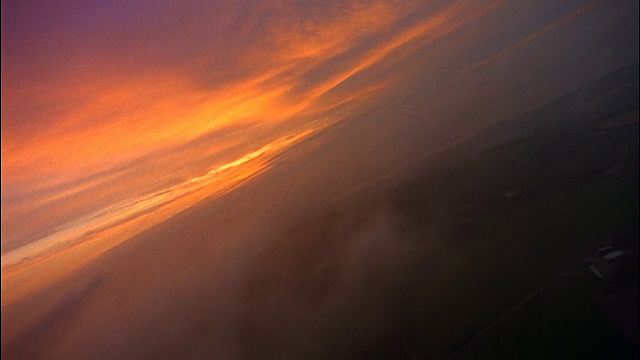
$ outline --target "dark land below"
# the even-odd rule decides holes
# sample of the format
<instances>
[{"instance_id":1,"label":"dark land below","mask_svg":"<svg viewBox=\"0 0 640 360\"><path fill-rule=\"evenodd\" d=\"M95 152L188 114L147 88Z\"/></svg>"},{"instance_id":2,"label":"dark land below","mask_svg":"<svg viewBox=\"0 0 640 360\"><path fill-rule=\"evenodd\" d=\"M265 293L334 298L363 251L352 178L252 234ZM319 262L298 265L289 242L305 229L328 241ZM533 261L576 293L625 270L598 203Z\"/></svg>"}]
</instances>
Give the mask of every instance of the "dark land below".
<instances>
[{"instance_id":1,"label":"dark land below","mask_svg":"<svg viewBox=\"0 0 640 360\"><path fill-rule=\"evenodd\" d=\"M470 140L430 158L423 170L407 170L411 175L386 194L370 198L365 191L327 211L325 216L300 225L277 242L253 271L247 291L261 307L246 314L244 336L248 358L265 354L303 354L311 358L414 359L464 358L479 359L636 359L638 355L638 68L634 66L617 71L522 117L493 126ZM588 260L598 248L609 245L624 252L621 266L601 278L594 275ZM283 318L279 331L265 331ZM290 310L305 309L298 319Z\"/></svg>"},{"instance_id":2,"label":"dark land below","mask_svg":"<svg viewBox=\"0 0 640 360\"><path fill-rule=\"evenodd\" d=\"M619 70L520 118L497 124L469 140L409 167L389 181L385 191L360 191L327 205L322 212L268 236L249 257L233 251L213 250L205 234L224 234L225 228L201 220L185 227L191 209L114 249L74 277L4 308L2 358L104 358L379 359L552 359L638 359L638 227L639 209L638 64ZM613 264L603 263L601 278L589 267L599 260L596 249L610 245L624 254ZM244 219L230 216L219 223L240 222ZM20 315L45 313L39 321ZM188 239L180 243L165 239ZM50 298L50 309L42 307Z\"/></svg>"}]
</instances>

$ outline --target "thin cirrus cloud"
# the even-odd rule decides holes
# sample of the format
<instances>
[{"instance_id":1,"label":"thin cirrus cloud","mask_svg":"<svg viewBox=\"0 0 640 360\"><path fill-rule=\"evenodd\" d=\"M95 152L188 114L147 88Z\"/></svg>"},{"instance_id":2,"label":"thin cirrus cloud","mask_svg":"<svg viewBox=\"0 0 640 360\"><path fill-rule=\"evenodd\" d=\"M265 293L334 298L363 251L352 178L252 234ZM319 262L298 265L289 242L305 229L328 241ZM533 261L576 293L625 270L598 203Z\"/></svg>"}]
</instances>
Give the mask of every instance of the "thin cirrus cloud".
<instances>
[{"instance_id":1,"label":"thin cirrus cloud","mask_svg":"<svg viewBox=\"0 0 640 360\"><path fill-rule=\"evenodd\" d=\"M108 250L158 223L165 220L205 198L212 199L223 195L270 169L274 161L283 151L306 138L317 135L323 126L303 131L295 135L282 137L266 145L235 160L210 169L207 173L161 190L115 204L72 220L54 228L52 233L37 240L2 254L2 278L3 288L8 290L3 295L2 302L3 306L35 290L64 276Z\"/></svg>"},{"instance_id":2,"label":"thin cirrus cloud","mask_svg":"<svg viewBox=\"0 0 640 360\"><path fill-rule=\"evenodd\" d=\"M103 239L100 252L209 196L224 193L270 170L292 146L338 145L326 152L343 151L325 162L321 169L333 169L358 138L365 147L375 141L409 151L418 146L436 147L453 133L470 134L491 119L526 110L525 105L540 103L607 69L588 59L608 59L635 49L614 39L617 30L599 31L598 25L615 30L621 12L608 2L584 1L561 3L554 1L459 0L442 2L345 0L336 2L292 1L203 1L186 4L156 1L74 2L2 2L2 223L3 287L5 283L5 264L63 253L75 265L82 256L70 255L72 249L91 249ZM387 158L362 159L353 154L352 166L381 166L400 157L400 150ZM315 136L322 128L341 132L342 140ZM36 277L15 271L10 276L15 285ZM452 121L451 111L475 120ZM515 102L513 95L524 91L532 96ZM325 152L307 149L311 159ZM550 80L536 88L535 78ZM341 174L357 183L358 175ZM374 145L361 153L376 154ZM370 113L368 106L381 106ZM47 265L47 270L65 268Z\"/></svg>"},{"instance_id":3,"label":"thin cirrus cloud","mask_svg":"<svg viewBox=\"0 0 640 360\"><path fill-rule=\"evenodd\" d=\"M237 159L213 168L202 175L193 177L188 180L152 193L109 206L94 213L83 216L61 226L50 235L2 255L3 270L18 265L28 259L33 260L39 257L72 245L81 240L89 234L94 234L113 226L128 222L155 209L197 192L203 190L199 197L219 196L231 190L243 182L256 176L269 168L271 159L292 145L313 134L318 132L321 128L307 130L292 136L283 137ZM170 213L180 210L174 208ZM4 271L3 276L9 274Z\"/></svg>"},{"instance_id":4,"label":"thin cirrus cloud","mask_svg":"<svg viewBox=\"0 0 640 360\"><path fill-rule=\"evenodd\" d=\"M148 13L131 13L132 9L89 6L73 10L90 13L93 17L82 21L69 9L57 9L48 20L28 32L29 38L8 26L2 32L15 51L7 54L2 87L13 90L3 94L3 175L3 194L17 206L4 208L5 242L46 233L50 226L108 206L123 196L138 197L202 173L210 164L202 164L202 158L227 151L226 158L210 159L221 164L283 136L283 123L292 123L287 132L301 133L318 121L331 124L331 110L381 92L395 82L390 76L358 82L356 77L421 36L447 33L451 19L462 17L467 1L424 8L416 2L349 2L325 7L305 3L245 4L178 9L151 4ZM250 127L243 135L210 138L205 153L189 150L189 144L232 126ZM27 5L13 11L32 21L50 8ZM29 50L37 59L18 63ZM314 71L328 69L324 76L314 76ZM296 119L311 115L308 125ZM167 174L181 173L181 179L169 178ZM23 202L36 192L42 196ZM182 148L174 154L167 150ZM156 164L155 170L144 164Z\"/></svg>"},{"instance_id":5,"label":"thin cirrus cloud","mask_svg":"<svg viewBox=\"0 0 640 360\"><path fill-rule=\"evenodd\" d=\"M194 204L193 194L212 194L223 185L228 190L262 174L290 147L303 144L313 135L350 117L360 117L375 100L390 104L411 100L417 103L393 113L409 124L412 108L422 112L426 106L452 109L445 94L473 93L465 107L484 101L488 95L478 91L488 78L497 83L494 90L506 93L511 83L501 84L488 65L544 38L562 51L578 42L547 38L553 33L570 30L578 19L591 12L605 13L595 2L582 1L562 6L553 1L460 0L447 2L346 0L323 4L314 1L247 1L205 1L177 5L172 2L21 2L3 3L2 126L2 253L20 259L58 248L58 244L71 244L84 236L128 224L128 235L150 226L181 208L175 204ZM504 78L517 78L526 64L527 75L540 70L532 57L502 72ZM438 129L435 119L420 124L421 129ZM369 130L373 138L386 139L384 130ZM394 99L395 94L404 92L414 97ZM389 121L384 129L400 134ZM181 192L197 182L199 190ZM342 127L342 132L358 132L362 130Z\"/></svg>"},{"instance_id":6,"label":"thin cirrus cloud","mask_svg":"<svg viewBox=\"0 0 640 360\"><path fill-rule=\"evenodd\" d=\"M508 54L557 28L567 24L581 15L599 5L602 5L602 1L598 0L593 0L580 7L573 11L563 18L548 25L523 39L519 39L517 42L507 46L491 56L476 63L460 71L462 75L488 65L492 63L508 56Z\"/></svg>"},{"instance_id":7,"label":"thin cirrus cloud","mask_svg":"<svg viewBox=\"0 0 640 360\"><path fill-rule=\"evenodd\" d=\"M8 105L3 109L8 118L20 118L3 127L3 147L9 155L4 159L8 179L14 181L46 177L51 182L63 182L69 176L115 165L145 153L185 142L231 123L257 117L259 121L281 121L307 108L309 104L289 103L286 94L295 92L297 77L323 58L306 61L305 48L316 46L330 54L347 51L350 42L343 36L336 40L329 34L315 36L324 40L323 44L309 44L308 40L288 42L277 36L275 49L271 50L272 41L266 41L265 50L251 44L259 41L249 38L247 49L236 49L232 41L209 34L213 46L212 54L207 54L205 41L192 42L194 48L181 60L169 50L173 47L181 51L187 39L168 34L159 26L145 31L126 44L117 46L113 53L117 54L136 45L145 45L121 59L110 59L116 64L123 63L121 76L116 65L105 65L110 57L107 50L101 48L84 50L83 57L88 57L95 73L67 74L69 67L87 68L85 64L74 64L73 58L62 64L57 61L50 67L61 71L49 73L41 79L31 79L27 74L18 82L4 83L23 97L7 95L3 102ZM302 48L302 64L282 64L287 54L296 54ZM351 19L328 20L323 28L346 27ZM221 84L200 79L215 78L216 73L239 79L234 81L225 78ZM223 63L216 67L216 59L229 56L237 60L232 64ZM243 43L248 35L242 33L257 33L260 29L241 31L237 43ZM108 37L107 45L123 34L99 34L95 37ZM195 25L185 24L188 39ZM270 29L265 32L282 33L285 29ZM38 106L28 106L27 99L31 102L35 99ZM33 86L32 90L26 88L30 79ZM215 17L209 23L216 24ZM312 33L323 33L317 29Z\"/></svg>"}]
</instances>

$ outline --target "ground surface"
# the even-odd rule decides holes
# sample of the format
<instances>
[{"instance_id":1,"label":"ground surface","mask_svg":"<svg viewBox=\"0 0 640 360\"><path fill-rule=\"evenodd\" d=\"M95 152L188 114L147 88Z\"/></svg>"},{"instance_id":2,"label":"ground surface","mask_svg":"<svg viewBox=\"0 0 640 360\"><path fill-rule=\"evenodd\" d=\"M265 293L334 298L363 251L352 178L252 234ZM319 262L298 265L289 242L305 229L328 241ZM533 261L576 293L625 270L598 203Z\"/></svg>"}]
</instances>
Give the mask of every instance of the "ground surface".
<instances>
[{"instance_id":1,"label":"ground surface","mask_svg":"<svg viewBox=\"0 0 640 360\"><path fill-rule=\"evenodd\" d=\"M245 320L255 326L269 328L267 324L293 308L314 309L310 322L291 320L305 335L304 354L362 358L636 358L638 353L638 276L635 270L621 282L614 278L598 282L582 260L600 246L614 243L629 255L629 269L637 269L638 235L638 124L628 119L637 114L637 70L627 70L612 83L610 77L522 117L519 126L496 127L462 145L432 158L425 172L378 199L363 197L345 209L342 204L319 220L310 221L287 235L256 267L252 296L268 298L275 287L291 307L284 310L275 304L265 308L270 317L264 322L253 313ZM247 342L259 353L266 349L248 333ZM286 339L270 339L265 343L289 346Z\"/></svg>"},{"instance_id":2,"label":"ground surface","mask_svg":"<svg viewBox=\"0 0 640 360\"><path fill-rule=\"evenodd\" d=\"M627 119L638 110L638 70L634 67L622 70L520 118L489 129L465 143L438 154L387 181L388 192L365 189L327 205L320 215L302 217L297 226L281 225L276 233L240 233L234 225L251 219L269 226L290 222L270 219L268 201L244 209L231 193L223 204L204 204L188 210L116 248L73 277L2 308L2 358L226 358L257 359L308 358L395 359L484 358L637 358L638 344L638 123ZM629 262L625 276L598 281L582 261L599 246L613 244L627 252Z\"/></svg>"}]
</instances>

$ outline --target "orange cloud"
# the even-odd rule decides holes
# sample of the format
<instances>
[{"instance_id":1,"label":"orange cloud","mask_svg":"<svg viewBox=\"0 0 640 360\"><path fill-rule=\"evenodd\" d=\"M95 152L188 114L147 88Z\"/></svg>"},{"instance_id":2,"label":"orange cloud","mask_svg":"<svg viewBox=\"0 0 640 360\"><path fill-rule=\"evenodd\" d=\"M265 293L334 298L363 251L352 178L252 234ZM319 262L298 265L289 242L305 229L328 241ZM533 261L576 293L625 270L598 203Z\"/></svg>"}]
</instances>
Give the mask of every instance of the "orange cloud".
<instances>
[{"instance_id":1,"label":"orange cloud","mask_svg":"<svg viewBox=\"0 0 640 360\"><path fill-rule=\"evenodd\" d=\"M86 237L86 231L106 232L132 223L118 237L128 236L173 213L188 195L198 192L189 186L201 186L211 192L231 189L269 168L261 159L282 151L321 127L328 126L398 84L398 76L373 72L389 63L397 63L418 50L454 32L499 5L497 1L478 8L473 1L463 0L443 5L425 5L417 1L346 1L334 6L297 5L286 2L257 6L240 3L222 10L208 9L173 13L165 9L157 10L159 26L141 29L133 25L76 31L60 38L41 34L46 43L30 44L39 51L32 62L13 54L9 58L16 71L3 78L2 172L3 195L11 206L3 205L5 232L14 243L36 240L11 256L11 264L28 255L55 252ZM16 54L26 51L16 44ZM179 24L177 29L166 24Z\"/></svg>"},{"instance_id":2,"label":"orange cloud","mask_svg":"<svg viewBox=\"0 0 640 360\"><path fill-rule=\"evenodd\" d=\"M239 158L211 169L206 173L189 179L177 185L118 204L77 219L65 225L54 233L37 241L2 255L2 264L3 306L27 294L45 284L53 282L111 248L152 226L203 200L223 195L267 170L272 159L290 147L322 129L318 127L289 136L283 137ZM34 272L40 273L47 268L46 276L33 276Z\"/></svg>"}]
</instances>

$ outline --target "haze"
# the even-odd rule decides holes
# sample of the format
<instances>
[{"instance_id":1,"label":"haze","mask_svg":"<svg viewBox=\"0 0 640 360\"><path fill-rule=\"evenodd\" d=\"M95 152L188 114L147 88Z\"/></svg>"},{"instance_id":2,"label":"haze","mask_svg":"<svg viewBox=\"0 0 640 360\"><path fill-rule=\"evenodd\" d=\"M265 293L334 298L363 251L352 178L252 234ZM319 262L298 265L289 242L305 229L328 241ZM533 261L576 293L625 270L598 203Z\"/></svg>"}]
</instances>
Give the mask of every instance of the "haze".
<instances>
[{"instance_id":1,"label":"haze","mask_svg":"<svg viewBox=\"0 0 640 360\"><path fill-rule=\"evenodd\" d=\"M224 324L234 323L234 295L248 270L282 233L358 196L372 199L409 178L429 156L466 141L492 125L523 115L610 73L638 63L638 3L633 1L355 1L194 1L187 4L159 1L86 2L66 1L2 2L2 352L19 358L136 358L141 357L276 358L284 353L251 353ZM371 232L386 233L396 214L377 204ZM386 261L390 268L414 261L403 256ZM199 349L194 352L158 353L164 344L172 349ZM395 248L384 235L380 248ZM293 357L308 353L299 349L289 353ZM351 280L365 275L354 269ZM210 331L207 318L219 325Z\"/></svg>"}]
</instances>

